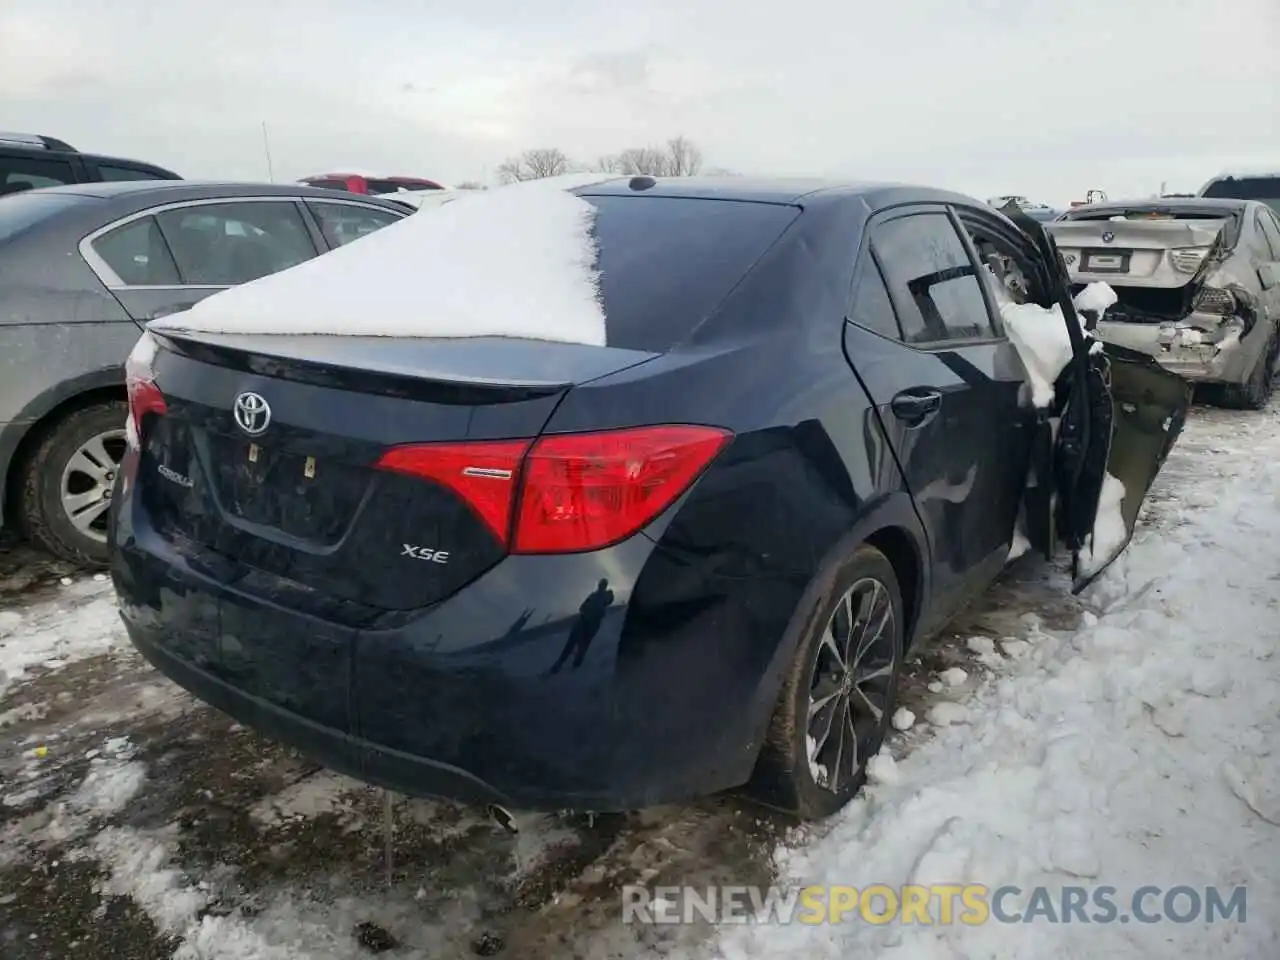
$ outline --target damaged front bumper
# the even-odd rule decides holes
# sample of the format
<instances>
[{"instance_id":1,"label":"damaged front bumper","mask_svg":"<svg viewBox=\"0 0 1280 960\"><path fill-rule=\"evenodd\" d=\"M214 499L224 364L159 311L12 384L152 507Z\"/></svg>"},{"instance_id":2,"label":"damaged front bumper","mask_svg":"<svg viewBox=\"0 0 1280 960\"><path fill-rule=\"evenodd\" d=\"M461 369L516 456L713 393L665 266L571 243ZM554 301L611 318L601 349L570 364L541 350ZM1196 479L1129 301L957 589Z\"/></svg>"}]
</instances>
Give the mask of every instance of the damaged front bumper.
<instances>
[{"instance_id":1,"label":"damaged front bumper","mask_svg":"<svg viewBox=\"0 0 1280 960\"><path fill-rule=\"evenodd\" d=\"M1192 313L1182 320L1153 323L1099 322L1094 334L1103 341L1153 356L1163 368L1193 382L1244 383L1252 370L1257 357L1249 357L1243 339L1247 331L1239 318L1225 318L1211 314Z\"/></svg>"}]
</instances>

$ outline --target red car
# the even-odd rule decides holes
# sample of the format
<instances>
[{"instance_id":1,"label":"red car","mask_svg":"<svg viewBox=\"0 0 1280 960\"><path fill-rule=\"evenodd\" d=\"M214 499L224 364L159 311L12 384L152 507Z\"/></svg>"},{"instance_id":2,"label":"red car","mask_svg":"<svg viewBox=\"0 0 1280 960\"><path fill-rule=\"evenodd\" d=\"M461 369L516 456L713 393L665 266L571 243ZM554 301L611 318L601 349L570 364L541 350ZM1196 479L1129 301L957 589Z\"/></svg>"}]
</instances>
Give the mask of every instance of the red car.
<instances>
[{"instance_id":1,"label":"red car","mask_svg":"<svg viewBox=\"0 0 1280 960\"><path fill-rule=\"evenodd\" d=\"M326 173L303 178L301 182L313 187L332 189L363 195L379 195L393 193L403 190L417 191L445 189L437 182L423 178L396 176L379 176L351 173Z\"/></svg>"}]
</instances>

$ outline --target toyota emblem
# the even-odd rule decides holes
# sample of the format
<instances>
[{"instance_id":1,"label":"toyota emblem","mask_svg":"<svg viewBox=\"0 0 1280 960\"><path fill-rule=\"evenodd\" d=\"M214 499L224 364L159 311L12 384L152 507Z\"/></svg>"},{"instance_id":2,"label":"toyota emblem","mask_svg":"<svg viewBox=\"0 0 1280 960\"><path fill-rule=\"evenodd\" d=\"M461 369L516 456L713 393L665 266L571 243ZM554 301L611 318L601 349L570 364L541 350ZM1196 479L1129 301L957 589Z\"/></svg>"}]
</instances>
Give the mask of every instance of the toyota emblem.
<instances>
[{"instance_id":1,"label":"toyota emblem","mask_svg":"<svg viewBox=\"0 0 1280 960\"><path fill-rule=\"evenodd\" d=\"M269 425L271 420L271 410L269 405L261 395L253 392L244 392L237 396L234 403L233 416L238 426L247 434L251 436L257 436L263 433Z\"/></svg>"},{"instance_id":2,"label":"toyota emblem","mask_svg":"<svg viewBox=\"0 0 1280 960\"><path fill-rule=\"evenodd\" d=\"M1101 235L1101 240L1105 243L1110 243L1114 241L1115 237L1114 233L1108 230L1109 231L1104 231Z\"/></svg>"}]
</instances>

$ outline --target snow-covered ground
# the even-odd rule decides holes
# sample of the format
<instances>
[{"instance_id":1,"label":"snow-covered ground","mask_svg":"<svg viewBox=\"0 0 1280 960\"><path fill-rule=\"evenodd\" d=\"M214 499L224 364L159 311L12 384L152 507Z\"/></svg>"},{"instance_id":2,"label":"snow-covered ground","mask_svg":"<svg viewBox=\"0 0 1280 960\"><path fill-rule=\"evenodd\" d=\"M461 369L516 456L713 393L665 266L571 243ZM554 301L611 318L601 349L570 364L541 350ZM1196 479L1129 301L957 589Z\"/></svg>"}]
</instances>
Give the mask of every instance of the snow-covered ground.
<instances>
[{"instance_id":1,"label":"snow-covered ground","mask_svg":"<svg viewBox=\"0 0 1280 960\"><path fill-rule=\"evenodd\" d=\"M515 835L470 810L395 798L389 845L382 794L321 770L197 704L147 667L123 641L107 584L82 577L0 609L0 950L6 960L112 956L238 960L385 957L410 960L480 956L618 958L866 957L870 960L1205 957L1215 960L1275 960L1280 909L1280 755L1271 752L1280 713L1280 630L1275 627L1280 588L1280 416L1197 410L1152 493L1140 530L1124 557L1081 598L1067 597L1065 573L1028 557L908 672L899 731L873 769L873 785L843 815L817 828L795 830L730 799L609 818L520 817ZM621 924L620 884L768 884L978 883L1022 888L1109 885L1119 901L1141 886L1248 887L1247 919L1212 924L872 924L651 927Z\"/></svg>"},{"instance_id":2,"label":"snow-covered ground","mask_svg":"<svg viewBox=\"0 0 1280 960\"><path fill-rule=\"evenodd\" d=\"M990 676L945 718L953 722L898 762L835 823L800 846L778 852L780 874L796 883L852 886L966 883L1019 888L1112 885L1123 913L1128 896L1143 886L1207 888L1247 887L1246 922L1085 924L875 925L856 920L837 926L794 925L728 929L720 936L720 956L950 960L958 958L1170 957L1273 958L1280 955L1280 626L1280 426L1274 416L1244 417L1198 411L1165 471L1144 526L1128 550L1083 598L1089 606L1076 630L1047 630L1033 610L1023 616L1023 629L997 654L986 641L973 644ZM1159 896L1143 905L1159 911Z\"/></svg>"}]
</instances>

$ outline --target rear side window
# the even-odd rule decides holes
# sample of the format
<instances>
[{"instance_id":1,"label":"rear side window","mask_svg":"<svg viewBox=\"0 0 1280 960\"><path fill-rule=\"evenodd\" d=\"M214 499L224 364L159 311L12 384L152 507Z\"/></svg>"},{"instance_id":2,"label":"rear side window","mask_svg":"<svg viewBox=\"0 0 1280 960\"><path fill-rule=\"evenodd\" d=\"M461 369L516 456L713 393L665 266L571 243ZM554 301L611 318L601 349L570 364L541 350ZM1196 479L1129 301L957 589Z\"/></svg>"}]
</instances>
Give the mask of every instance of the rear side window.
<instances>
[{"instance_id":1,"label":"rear side window","mask_svg":"<svg viewBox=\"0 0 1280 960\"><path fill-rule=\"evenodd\" d=\"M608 342L610 346L663 352L678 344L716 308L801 212L797 207L762 203L704 199L614 196L585 197L598 211L593 230L599 246L600 282L606 317Z\"/></svg>"},{"instance_id":2,"label":"rear side window","mask_svg":"<svg viewBox=\"0 0 1280 960\"><path fill-rule=\"evenodd\" d=\"M868 255L864 259L855 283L854 296L849 318L855 324L890 339L901 339L901 333L885 281L874 259Z\"/></svg>"},{"instance_id":3,"label":"rear side window","mask_svg":"<svg viewBox=\"0 0 1280 960\"><path fill-rule=\"evenodd\" d=\"M1265 239L1265 246L1264 253L1269 252L1271 261L1280 262L1280 227L1277 223L1276 218L1268 213L1260 210L1257 215L1258 225Z\"/></svg>"},{"instance_id":4,"label":"rear side window","mask_svg":"<svg viewBox=\"0 0 1280 960\"><path fill-rule=\"evenodd\" d=\"M108 182L168 179L153 172L138 168L111 165L99 163L97 169L102 180Z\"/></svg>"},{"instance_id":5,"label":"rear side window","mask_svg":"<svg viewBox=\"0 0 1280 960\"><path fill-rule=\"evenodd\" d=\"M78 204L95 201L80 196L65 196L57 194L39 194L20 193L5 197L0 197L0 243L55 216L60 212Z\"/></svg>"},{"instance_id":6,"label":"rear side window","mask_svg":"<svg viewBox=\"0 0 1280 960\"><path fill-rule=\"evenodd\" d=\"M318 179L314 180L305 181L308 185L316 188L348 191L347 185L344 181L336 179Z\"/></svg>"},{"instance_id":7,"label":"rear side window","mask_svg":"<svg viewBox=\"0 0 1280 960\"><path fill-rule=\"evenodd\" d=\"M70 163L49 159L14 156L0 156L0 197L27 190L72 184L76 182L74 171Z\"/></svg>"},{"instance_id":8,"label":"rear side window","mask_svg":"<svg viewBox=\"0 0 1280 960\"><path fill-rule=\"evenodd\" d=\"M399 220L404 217L388 211L380 210L355 204L308 201L308 205L315 215L325 237L331 247L337 247L358 239Z\"/></svg>"},{"instance_id":9,"label":"rear side window","mask_svg":"<svg viewBox=\"0 0 1280 960\"><path fill-rule=\"evenodd\" d=\"M973 264L950 219L942 213L924 213L903 217L879 224L873 229L872 246L900 306L899 319L906 342L918 343L991 338L995 335L982 290Z\"/></svg>"},{"instance_id":10,"label":"rear side window","mask_svg":"<svg viewBox=\"0 0 1280 960\"><path fill-rule=\"evenodd\" d=\"M199 205L169 210L156 216L184 283L204 285L237 285L283 270L314 257L317 252L298 209L292 201L250 201Z\"/></svg>"},{"instance_id":11,"label":"rear side window","mask_svg":"<svg viewBox=\"0 0 1280 960\"><path fill-rule=\"evenodd\" d=\"M1218 198L1229 198L1260 201L1265 203L1274 210L1280 212L1280 177L1253 177L1251 178L1230 178L1216 181L1208 185L1203 192L1203 197Z\"/></svg>"},{"instance_id":12,"label":"rear side window","mask_svg":"<svg viewBox=\"0 0 1280 960\"><path fill-rule=\"evenodd\" d=\"M179 274L154 217L148 216L122 225L97 238L92 244L94 251L126 286L177 285L180 281Z\"/></svg>"}]
</instances>

